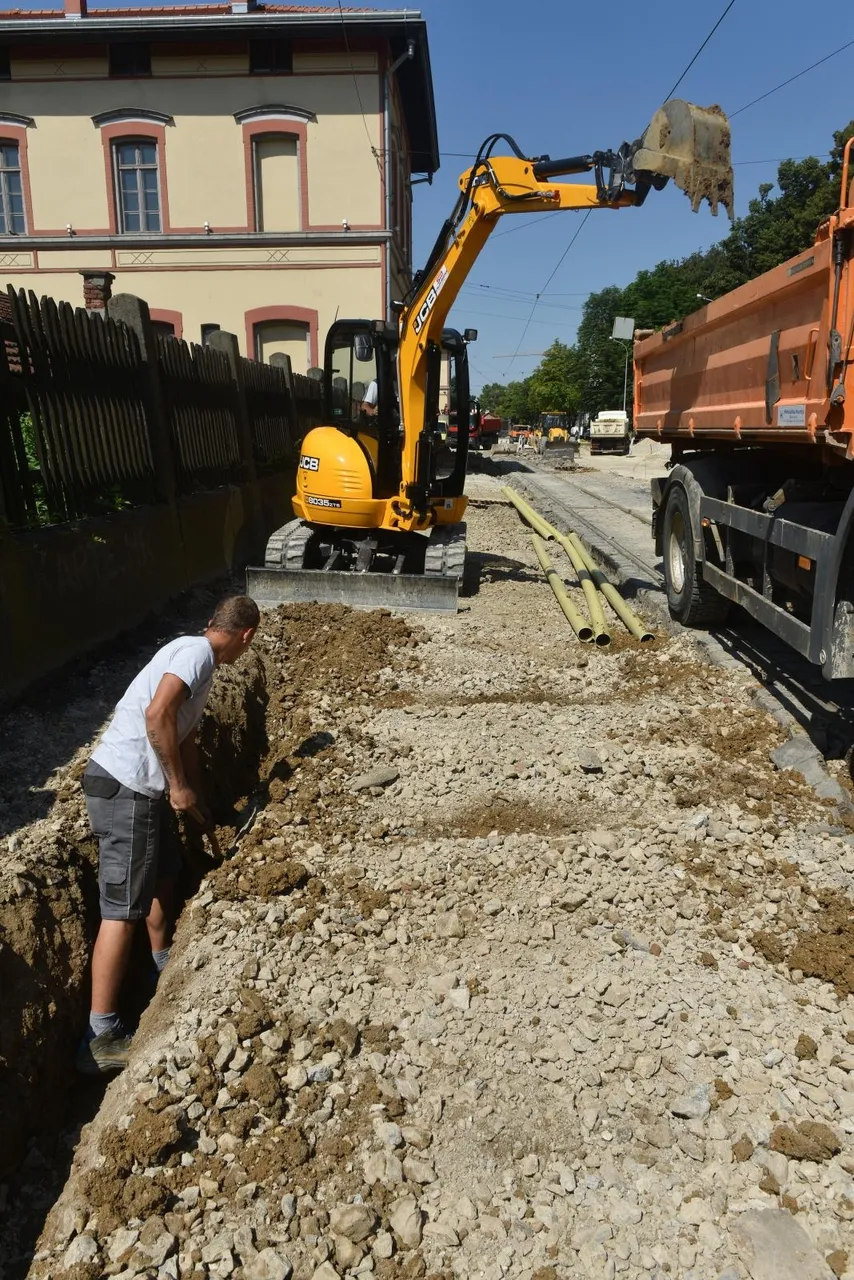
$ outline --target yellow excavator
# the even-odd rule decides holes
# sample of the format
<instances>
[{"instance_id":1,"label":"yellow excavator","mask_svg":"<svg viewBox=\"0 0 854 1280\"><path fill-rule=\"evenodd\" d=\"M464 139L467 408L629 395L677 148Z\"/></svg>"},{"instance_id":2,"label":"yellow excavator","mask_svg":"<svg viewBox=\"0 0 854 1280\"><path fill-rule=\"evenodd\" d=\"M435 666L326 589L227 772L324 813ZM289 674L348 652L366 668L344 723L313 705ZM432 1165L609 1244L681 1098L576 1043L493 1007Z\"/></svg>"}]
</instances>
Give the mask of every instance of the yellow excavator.
<instances>
[{"instance_id":1,"label":"yellow excavator","mask_svg":"<svg viewBox=\"0 0 854 1280\"><path fill-rule=\"evenodd\" d=\"M465 559L464 487L468 446L468 416L461 411L454 449L440 431L440 389L443 361L449 361L458 407L470 404L467 347L477 334L450 329L444 323L460 288L499 219L505 214L621 208L641 205L651 189L661 190L671 178L689 197L694 211L707 199L714 214L722 203L732 217L733 184L728 120L718 107L704 109L674 98L659 109L642 137L617 149L561 159L527 158L509 135L495 134L484 141L471 168L461 175L459 199L394 322L343 319L332 324L326 340L324 375L324 423L308 432L302 441L293 506L296 518L270 536L263 567L247 570L248 590L261 604L314 600L355 606L454 611ZM554 182L555 178L593 172L593 184ZM502 141L512 155L493 154Z\"/></svg>"}]
</instances>

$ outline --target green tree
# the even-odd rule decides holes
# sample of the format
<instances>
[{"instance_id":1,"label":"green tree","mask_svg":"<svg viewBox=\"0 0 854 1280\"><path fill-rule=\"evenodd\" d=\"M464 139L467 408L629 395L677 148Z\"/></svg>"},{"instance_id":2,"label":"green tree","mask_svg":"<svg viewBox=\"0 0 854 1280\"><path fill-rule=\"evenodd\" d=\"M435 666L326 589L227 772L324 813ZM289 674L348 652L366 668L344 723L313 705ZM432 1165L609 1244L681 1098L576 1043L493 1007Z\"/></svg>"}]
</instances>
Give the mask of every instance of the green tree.
<instances>
[{"instance_id":1,"label":"green tree","mask_svg":"<svg viewBox=\"0 0 854 1280\"><path fill-rule=\"evenodd\" d=\"M576 355L580 378L579 406L582 411L595 415L601 409L618 407L622 402L625 354L622 344L612 341L611 334L615 317L626 313L623 309L623 291L615 286L611 286L590 295L585 302L576 342Z\"/></svg>"},{"instance_id":2,"label":"green tree","mask_svg":"<svg viewBox=\"0 0 854 1280\"><path fill-rule=\"evenodd\" d=\"M484 385L480 394L481 406L486 410L504 418L510 418L513 422L528 423L535 421L537 411L532 399L529 379L504 383L492 383Z\"/></svg>"},{"instance_id":3,"label":"green tree","mask_svg":"<svg viewBox=\"0 0 854 1280\"><path fill-rule=\"evenodd\" d=\"M581 397L581 379L578 355L574 348L555 340L546 352L543 358L528 380L531 404L539 413L549 410L564 412L573 416L577 413Z\"/></svg>"}]
</instances>

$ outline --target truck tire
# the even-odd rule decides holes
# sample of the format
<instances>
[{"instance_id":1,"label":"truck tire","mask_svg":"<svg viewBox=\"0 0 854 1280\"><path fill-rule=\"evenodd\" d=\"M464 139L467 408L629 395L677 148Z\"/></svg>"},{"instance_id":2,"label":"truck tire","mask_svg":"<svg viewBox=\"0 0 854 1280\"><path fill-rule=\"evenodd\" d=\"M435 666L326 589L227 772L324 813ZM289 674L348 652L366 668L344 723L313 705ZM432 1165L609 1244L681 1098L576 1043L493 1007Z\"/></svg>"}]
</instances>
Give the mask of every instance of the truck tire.
<instances>
[{"instance_id":1,"label":"truck tire","mask_svg":"<svg viewBox=\"0 0 854 1280\"><path fill-rule=\"evenodd\" d=\"M663 552L666 593L670 615L684 626L705 627L725 621L731 603L703 581L701 565L696 558L688 495L681 485L675 484L669 489L664 513L663 536Z\"/></svg>"}]
</instances>

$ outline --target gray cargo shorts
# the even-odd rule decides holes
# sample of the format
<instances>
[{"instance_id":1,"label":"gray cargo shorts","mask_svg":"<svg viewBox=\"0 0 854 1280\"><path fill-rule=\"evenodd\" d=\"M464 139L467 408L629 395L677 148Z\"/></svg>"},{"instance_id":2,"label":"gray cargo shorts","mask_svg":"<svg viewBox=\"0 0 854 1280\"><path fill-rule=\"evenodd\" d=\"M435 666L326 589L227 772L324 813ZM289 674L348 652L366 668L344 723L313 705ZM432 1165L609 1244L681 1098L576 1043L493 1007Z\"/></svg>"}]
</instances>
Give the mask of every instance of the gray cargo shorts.
<instances>
[{"instance_id":1,"label":"gray cargo shorts","mask_svg":"<svg viewBox=\"0 0 854 1280\"><path fill-rule=\"evenodd\" d=\"M170 839L168 830L169 808L165 796L153 799L122 785L97 763L90 760L83 778L83 787L91 829L99 839L100 851L98 879L101 917L105 920L133 921L145 918L149 914L158 880L176 876L181 865L177 843Z\"/></svg>"}]
</instances>

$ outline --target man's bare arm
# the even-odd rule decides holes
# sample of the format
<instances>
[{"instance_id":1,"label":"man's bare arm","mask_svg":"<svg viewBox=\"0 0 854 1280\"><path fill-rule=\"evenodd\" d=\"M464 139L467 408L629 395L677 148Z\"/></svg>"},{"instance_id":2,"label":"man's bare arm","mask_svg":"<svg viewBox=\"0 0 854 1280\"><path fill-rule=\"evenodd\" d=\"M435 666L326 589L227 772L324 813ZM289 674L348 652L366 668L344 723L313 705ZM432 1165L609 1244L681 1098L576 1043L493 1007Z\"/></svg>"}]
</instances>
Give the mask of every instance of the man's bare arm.
<instances>
[{"instance_id":1,"label":"man's bare arm","mask_svg":"<svg viewBox=\"0 0 854 1280\"><path fill-rule=\"evenodd\" d=\"M179 709L187 699L187 687L180 678L172 674L167 674L162 677L154 696L145 713L146 728L148 739L160 762L169 787L170 803L175 810L183 811L193 808L197 802L197 797L188 780L179 742L177 721Z\"/></svg>"},{"instance_id":2,"label":"man's bare arm","mask_svg":"<svg viewBox=\"0 0 854 1280\"><path fill-rule=\"evenodd\" d=\"M197 800L196 807L206 821L210 821L210 813L204 797L204 789L202 783L201 761L198 748L198 742L195 732L182 741L179 749L187 785L196 794Z\"/></svg>"}]
</instances>

